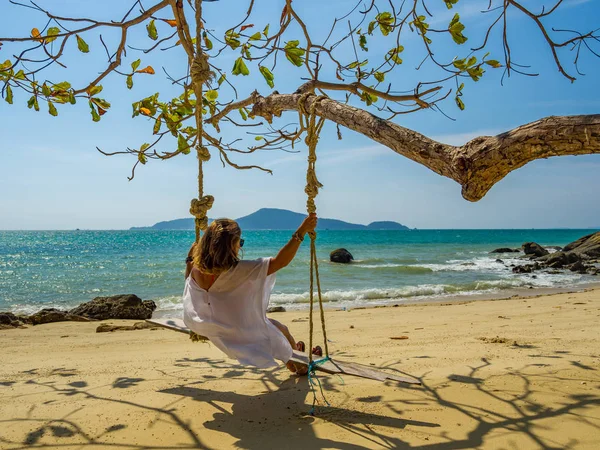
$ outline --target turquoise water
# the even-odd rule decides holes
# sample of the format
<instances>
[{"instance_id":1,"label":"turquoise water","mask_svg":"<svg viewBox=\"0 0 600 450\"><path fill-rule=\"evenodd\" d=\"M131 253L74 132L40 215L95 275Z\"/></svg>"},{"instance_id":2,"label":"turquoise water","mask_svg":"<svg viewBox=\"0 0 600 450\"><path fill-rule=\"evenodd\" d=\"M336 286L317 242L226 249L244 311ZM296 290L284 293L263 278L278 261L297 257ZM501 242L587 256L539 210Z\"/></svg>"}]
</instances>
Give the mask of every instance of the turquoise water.
<instances>
[{"instance_id":1,"label":"turquoise water","mask_svg":"<svg viewBox=\"0 0 600 450\"><path fill-rule=\"evenodd\" d=\"M362 231L319 231L318 244L322 283L326 301L336 307L437 298L448 296L492 293L520 287L565 287L595 281L595 277L569 273L554 275L538 271L535 278L528 274L518 275L511 272L509 264L521 262L518 254L495 255L488 252L498 247L519 247L523 242L534 241L547 246L562 246L594 230L454 230ZM157 302L161 315L178 316L183 285L184 260L193 238L193 232L183 231L0 231L0 311L31 313L44 307L69 308L98 296L132 293ZM279 273L271 303L303 308L308 299L308 243L305 242L293 263ZM273 256L292 234L287 231L250 231L245 233L244 259ZM329 251L344 246L354 255L356 261L350 265L339 265L328 262ZM499 256L506 264L495 262Z\"/></svg>"}]
</instances>

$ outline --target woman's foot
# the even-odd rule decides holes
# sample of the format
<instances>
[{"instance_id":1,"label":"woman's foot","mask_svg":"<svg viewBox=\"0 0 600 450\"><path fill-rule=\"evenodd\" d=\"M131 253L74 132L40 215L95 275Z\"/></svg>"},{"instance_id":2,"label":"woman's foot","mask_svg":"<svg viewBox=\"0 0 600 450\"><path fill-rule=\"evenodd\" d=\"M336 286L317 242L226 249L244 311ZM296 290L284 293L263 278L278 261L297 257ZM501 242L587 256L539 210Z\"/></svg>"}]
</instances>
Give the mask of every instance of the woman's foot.
<instances>
[{"instance_id":1,"label":"woman's foot","mask_svg":"<svg viewBox=\"0 0 600 450\"><path fill-rule=\"evenodd\" d=\"M306 375L308 372L308 368L306 365L294 363L295 362L287 361L286 367L292 372L298 375ZM304 352L305 350L305 343L302 341L298 341L295 346L297 351Z\"/></svg>"}]
</instances>

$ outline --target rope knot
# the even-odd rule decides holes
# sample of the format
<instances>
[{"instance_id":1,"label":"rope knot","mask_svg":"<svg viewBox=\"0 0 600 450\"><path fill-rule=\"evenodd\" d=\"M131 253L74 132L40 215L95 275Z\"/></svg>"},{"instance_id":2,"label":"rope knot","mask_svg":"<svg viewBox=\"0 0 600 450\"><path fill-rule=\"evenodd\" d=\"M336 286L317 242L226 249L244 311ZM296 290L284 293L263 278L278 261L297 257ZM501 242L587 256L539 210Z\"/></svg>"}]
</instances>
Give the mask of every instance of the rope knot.
<instances>
[{"instance_id":1,"label":"rope knot","mask_svg":"<svg viewBox=\"0 0 600 450\"><path fill-rule=\"evenodd\" d=\"M210 66L208 62L208 55L202 52L198 52L195 57L190 68L190 72L192 80L195 85L202 85L206 84L212 80L215 76L214 72L210 70Z\"/></svg>"},{"instance_id":2,"label":"rope knot","mask_svg":"<svg viewBox=\"0 0 600 450\"><path fill-rule=\"evenodd\" d=\"M205 162L209 161L211 157L211 155L207 147L199 145L197 145L196 148L197 155L200 160L200 161Z\"/></svg>"},{"instance_id":3,"label":"rope knot","mask_svg":"<svg viewBox=\"0 0 600 450\"><path fill-rule=\"evenodd\" d=\"M201 197L200 199L193 198L191 202L190 210L190 214L194 216L199 229L204 230L208 227L208 223L207 212L212 208L214 201L214 197L210 195Z\"/></svg>"}]
</instances>

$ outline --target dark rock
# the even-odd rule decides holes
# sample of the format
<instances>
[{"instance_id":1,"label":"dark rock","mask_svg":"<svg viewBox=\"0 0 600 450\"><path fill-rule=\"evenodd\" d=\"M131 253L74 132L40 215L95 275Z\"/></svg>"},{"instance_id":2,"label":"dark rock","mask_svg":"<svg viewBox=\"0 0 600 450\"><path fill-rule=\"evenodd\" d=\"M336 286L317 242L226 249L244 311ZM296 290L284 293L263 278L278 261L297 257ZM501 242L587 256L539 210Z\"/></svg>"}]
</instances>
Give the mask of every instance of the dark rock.
<instances>
[{"instance_id":1,"label":"dark rock","mask_svg":"<svg viewBox=\"0 0 600 450\"><path fill-rule=\"evenodd\" d=\"M501 259L496 259L495 262L504 264L504 261Z\"/></svg>"},{"instance_id":2,"label":"dark rock","mask_svg":"<svg viewBox=\"0 0 600 450\"><path fill-rule=\"evenodd\" d=\"M512 268L512 272L515 273L531 273L533 269L533 265L520 265Z\"/></svg>"},{"instance_id":3,"label":"dark rock","mask_svg":"<svg viewBox=\"0 0 600 450\"><path fill-rule=\"evenodd\" d=\"M83 317L71 314L67 311L63 311L53 308L46 308L28 317L29 322L33 325L45 324L48 323L68 321L89 321L90 319Z\"/></svg>"},{"instance_id":4,"label":"dark rock","mask_svg":"<svg viewBox=\"0 0 600 450\"><path fill-rule=\"evenodd\" d=\"M591 259L600 258L600 231L592 234L585 236L569 244L563 248L563 252L573 252L584 258Z\"/></svg>"},{"instance_id":5,"label":"dark rock","mask_svg":"<svg viewBox=\"0 0 600 450\"><path fill-rule=\"evenodd\" d=\"M519 249L503 248L498 248L494 250L489 253L517 253L521 251Z\"/></svg>"},{"instance_id":6,"label":"dark rock","mask_svg":"<svg viewBox=\"0 0 600 450\"><path fill-rule=\"evenodd\" d=\"M549 254L549 252L541 246L538 244L534 242L528 242L523 244L523 248L525 255L528 255L532 257L539 257L544 256Z\"/></svg>"},{"instance_id":7,"label":"dark rock","mask_svg":"<svg viewBox=\"0 0 600 450\"><path fill-rule=\"evenodd\" d=\"M24 328L24 323L19 317L12 313L8 312L0 312L0 329Z\"/></svg>"},{"instance_id":8,"label":"dark rock","mask_svg":"<svg viewBox=\"0 0 600 450\"><path fill-rule=\"evenodd\" d=\"M569 268L570 271L575 272L582 274L586 274L587 272L588 266L584 265L581 261L577 261L576 263L572 264Z\"/></svg>"},{"instance_id":9,"label":"dark rock","mask_svg":"<svg viewBox=\"0 0 600 450\"><path fill-rule=\"evenodd\" d=\"M573 264L580 260L580 258L577 254L573 253L566 253L562 251L557 251L557 252L541 257L535 260L544 264L548 267L555 268L562 268L569 264Z\"/></svg>"},{"instance_id":10,"label":"dark rock","mask_svg":"<svg viewBox=\"0 0 600 450\"><path fill-rule=\"evenodd\" d=\"M347 250L343 248L342 248L334 250L330 254L330 260L331 262L342 263L349 263L354 259L351 253Z\"/></svg>"},{"instance_id":11,"label":"dark rock","mask_svg":"<svg viewBox=\"0 0 600 450\"><path fill-rule=\"evenodd\" d=\"M284 307L282 306L272 306L274 307L270 307L267 309L267 313L285 312L286 311Z\"/></svg>"},{"instance_id":12,"label":"dark rock","mask_svg":"<svg viewBox=\"0 0 600 450\"><path fill-rule=\"evenodd\" d=\"M153 312L156 308L156 304L149 300L143 301L135 295L131 294L124 294L110 297L98 297L89 302L84 303L68 312L72 315L76 315L98 320L115 319L126 319L143 320L151 318Z\"/></svg>"}]
</instances>

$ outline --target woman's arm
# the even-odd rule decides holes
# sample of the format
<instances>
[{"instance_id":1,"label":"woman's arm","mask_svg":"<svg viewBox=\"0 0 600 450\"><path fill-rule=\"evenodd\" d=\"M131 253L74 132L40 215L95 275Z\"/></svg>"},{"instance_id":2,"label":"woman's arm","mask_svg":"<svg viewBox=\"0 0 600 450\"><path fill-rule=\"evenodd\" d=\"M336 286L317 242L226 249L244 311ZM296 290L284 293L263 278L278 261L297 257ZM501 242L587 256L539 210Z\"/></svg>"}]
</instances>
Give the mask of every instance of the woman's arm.
<instances>
[{"instance_id":1,"label":"woman's arm","mask_svg":"<svg viewBox=\"0 0 600 450\"><path fill-rule=\"evenodd\" d=\"M277 256L271 259L268 271L268 276L287 266L294 258L306 233L314 230L317 225L317 218L316 214L310 214L303 222L287 244L280 250Z\"/></svg>"},{"instance_id":2,"label":"woman's arm","mask_svg":"<svg viewBox=\"0 0 600 450\"><path fill-rule=\"evenodd\" d=\"M186 265L185 278L186 280L189 276L193 268L193 259L194 251L197 243L193 243L188 253L188 256L186 260Z\"/></svg>"}]
</instances>

